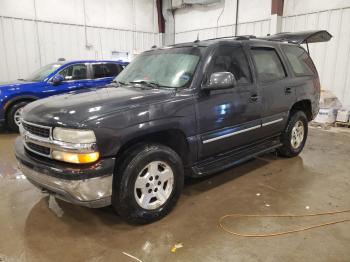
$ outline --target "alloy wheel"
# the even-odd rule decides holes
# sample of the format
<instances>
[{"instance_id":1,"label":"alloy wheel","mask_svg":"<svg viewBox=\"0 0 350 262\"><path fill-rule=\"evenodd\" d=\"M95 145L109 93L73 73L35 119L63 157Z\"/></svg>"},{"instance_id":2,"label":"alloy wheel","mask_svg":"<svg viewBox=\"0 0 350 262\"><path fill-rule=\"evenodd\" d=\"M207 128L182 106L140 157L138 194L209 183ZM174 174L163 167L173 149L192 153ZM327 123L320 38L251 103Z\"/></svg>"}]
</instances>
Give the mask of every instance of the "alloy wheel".
<instances>
[{"instance_id":1,"label":"alloy wheel","mask_svg":"<svg viewBox=\"0 0 350 262\"><path fill-rule=\"evenodd\" d=\"M172 168L166 163L162 161L153 161L143 168L136 178L134 189L134 194L136 201L141 208L148 210L152 210L157 208L163 205L169 198L173 190L174 186L174 176Z\"/></svg>"},{"instance_id":2,"label":"alloy wheel","mask_svg":"<svg viewBox=\"0 0 350 262\"><path fill-rule=\"evenodd\" d=\"M296 122L292 130L291 137L291 145L294 149L298 149L301 146L304 139L304 132L305 134L304 126L303 122L299 120L299 121Z\"/></svg>"},{"instance_id":3,"label":"alloy wheel","mask_svg":"<svg viewBox=\"0 0 350 262\"><path fill-rule=\"evenodd\" d=\"M14 121L17 126L20 126L21 122L21 118L22 110L24 108L20 107L22 108L19 108L15 111L14 116Z\"/></svg>"}]
</instances>

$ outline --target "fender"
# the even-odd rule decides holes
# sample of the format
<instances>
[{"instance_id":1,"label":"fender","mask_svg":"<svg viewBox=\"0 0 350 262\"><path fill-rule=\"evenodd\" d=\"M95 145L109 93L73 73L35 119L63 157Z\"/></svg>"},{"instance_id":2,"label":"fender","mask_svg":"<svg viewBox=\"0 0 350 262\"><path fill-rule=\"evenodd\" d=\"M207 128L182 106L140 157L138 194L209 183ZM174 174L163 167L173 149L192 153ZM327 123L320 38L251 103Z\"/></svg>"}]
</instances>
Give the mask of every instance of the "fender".
<instances>
[{"instance_id":1,"label":"fender","mask_svg":"<svg viewBox=\"0 0 350 262\"><path fill-rule=\"evenodd\" d=\"M148 121L139 123L131 126L119 129L118 131L109 129L101 128L96 129L95 132L97 138L98 144L98 148L102 149L100 153L106 157L111 156L115 156L119 153L120 149L132 141L138 140L142 141L146 137L148 137L154 134L162 132L177 131L183 134L189 149L191 156L197 156L197 142L195 138L195 128L188 128L188 125L194 126L189 118L179 116L179 117L166 118L155 120ZM111 139L107 141L103 137L111 137ZM184 131L186 130L191 130L191 133ZM104 141L100 144L99 141Z\"/></svg>"}]
</instances>

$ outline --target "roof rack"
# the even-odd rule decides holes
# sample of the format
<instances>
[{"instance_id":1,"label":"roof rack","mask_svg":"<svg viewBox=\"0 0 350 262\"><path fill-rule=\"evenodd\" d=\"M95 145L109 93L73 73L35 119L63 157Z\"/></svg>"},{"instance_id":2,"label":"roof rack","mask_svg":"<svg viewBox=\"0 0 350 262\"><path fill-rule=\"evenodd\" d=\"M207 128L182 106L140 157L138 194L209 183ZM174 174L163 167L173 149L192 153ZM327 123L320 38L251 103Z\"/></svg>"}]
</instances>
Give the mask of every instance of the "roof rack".
<instances>
[{"instance_id":1,"label":"roof rack","mask_svg":"<svg viewBox=\"0 0 350 262\"><path fill-rule=\"evenodd\" d=\"M203 41L213 40L224 39L231 39L229 38L236 40L245 40L254 39L257 37L253 35L241 35L239 36L229 36L219 37L208 39L204 39ZM194 41L195 43L199 41L198 39Z\"/></svg>"},{"instance_id":2,"label":"roof rack","mask_svg":"<svg viewBox=\"0 0 350 262\"><path fill-rule=\"evenodd\" d=\"M238 36L234 39L239 40L245 40L254 39L258 38L254 35L240 35L242 36Z\"/></svg>"},{"instance_id":3,"label":"roof rack","mask_svg":"<svg viewBox=\"0 0 350 262\"><path fill-rule=\"evenodd\" d=\"M257 37L253 35L228 36L199 40L198 35L196 40L192 42L173 44L168 47L175 46L197 46L198 43L203 42L204 47L212 43L204 43L207 41L223 39L242 40L247 40L254 39L266 41L287 42L293 44L306 44L320 42L325 42L329 41L332 37L330 33L325 30L316 30L314 31L308 31L288 33L279 33L272 35L268 34L264 38L263 36Z\"/></svg>"}]
</instances>

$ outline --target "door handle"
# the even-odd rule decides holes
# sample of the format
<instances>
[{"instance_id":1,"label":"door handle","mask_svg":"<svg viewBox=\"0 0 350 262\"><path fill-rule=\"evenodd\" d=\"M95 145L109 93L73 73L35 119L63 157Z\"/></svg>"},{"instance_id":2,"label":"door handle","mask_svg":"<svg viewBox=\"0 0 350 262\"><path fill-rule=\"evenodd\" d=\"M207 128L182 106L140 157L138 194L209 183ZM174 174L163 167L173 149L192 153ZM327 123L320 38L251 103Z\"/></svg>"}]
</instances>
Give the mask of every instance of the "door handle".
<instances>
[{"instance_id":1,"label":"door handle","mask_svg":"<svg viewBox=\"0 0 350 262\"><path fill-rule=\"evenodd\" d=\"M250 98L250 102L257 102L259 98L260 97L256 94L252 95Z\"/></svg>"},{"instance_id":2,"label":"door handle","mask_svg":"<svg viewBox=\"0 0 350 262\"><path fill-rule=\"evenodd\" d=\"M287 87L286 89L285 87L285 94L288 95L292 93L292 91L291 87Z\"/></svg>"}]
</instances>

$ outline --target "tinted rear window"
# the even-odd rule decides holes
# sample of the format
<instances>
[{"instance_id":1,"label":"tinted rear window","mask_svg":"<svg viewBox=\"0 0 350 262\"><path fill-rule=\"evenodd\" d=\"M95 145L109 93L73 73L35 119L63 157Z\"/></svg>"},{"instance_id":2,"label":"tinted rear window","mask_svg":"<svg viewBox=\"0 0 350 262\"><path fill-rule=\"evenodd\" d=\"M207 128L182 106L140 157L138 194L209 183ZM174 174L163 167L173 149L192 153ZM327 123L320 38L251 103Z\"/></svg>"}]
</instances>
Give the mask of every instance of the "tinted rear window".
<instances>
[{"instance_id":1,"label":"tinted rear window","mask_svg":"<svg viewBox=\"0 0 350 262\"><path fill-rule=\"evenodd\" d=\"M252 56L255 62L257 74L259 80L264 82L267 81L272 81L281 79L286 77L286 74L284 68L280 59L277 53L274 49L270 48L254 48L250 51L252 52Z\"/></svg>"},{"instance_id":2,"label":"tinted rear window","mask_svg":"<svg viewBox=\"0 0 350 262\"><path fill-rule=\"evenodd\" d=\"M113 77L117 76L122 69L119 65L110 63L106 63L108 64L94 64L92 65L94 74L93 77L93 78L97 79L95 78Z\"/></svg>"},{"instance_id":3,"label":"tinted rear window","mask_svg":"<svg viewBox=\"0 0 350 262\"><path fill-rule=\"evenodd\" d=\"M306 75L313 75L317 72L316 71L315 67L311 59L307 53L301 47L295 46L281 46L284 51L295 75L299 76Z\"/></svg>"}]
</instances>

